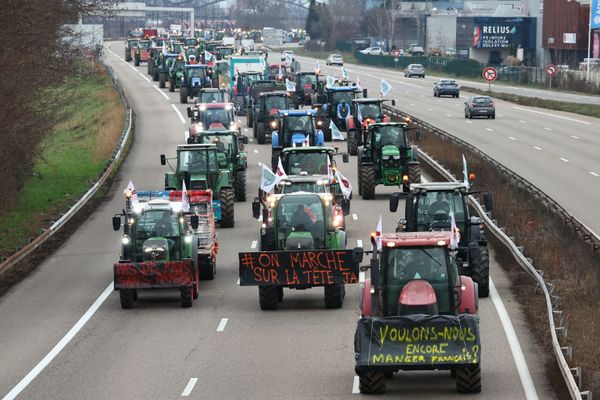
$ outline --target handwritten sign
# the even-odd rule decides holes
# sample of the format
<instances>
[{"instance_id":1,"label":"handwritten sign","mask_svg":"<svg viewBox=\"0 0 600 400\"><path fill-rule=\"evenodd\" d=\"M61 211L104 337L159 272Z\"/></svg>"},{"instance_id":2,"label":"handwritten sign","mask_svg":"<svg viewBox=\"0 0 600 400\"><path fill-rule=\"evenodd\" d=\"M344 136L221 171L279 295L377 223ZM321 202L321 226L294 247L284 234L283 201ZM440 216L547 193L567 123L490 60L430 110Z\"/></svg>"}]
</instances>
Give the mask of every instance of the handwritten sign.
<instances>
[{"instance_id":1,"label":"handwritten sign","mask_svg":"<svg viewBox=\"0 0 600 400\"><path fill-rule=\"evenodd\" d=\"M120 263L114 264L114 286L115 290L124 289L167 288L180 287L185 287L192 286L195 279L194 266L191 260L167 262L152 262Z\"/></svg>"},{"instance_id":2,"label":"handwritten sign","mask_svg":"<svg viewBox=\"0 0 600 400\"><path fill-rule=\"evenodd\" d=\"M413 315L383 318L366 317L359 319L355 336L356 368L370 368L378 366L421 366L425 367L464 366L480 363L481 347L478 326L478 316L465 314L459 316L441 315L437 316L419 315Z\"/></svg>"},{"instance_id":3,"label":"handwritten sign","mask_svg":"<svg viewBox=\"0 0 600 400\"><path fill-rule=\"evenodd\" d=\"M307 287L346 283L358 283L359 265L352 262L352 250L300 250L296 251L252 252L239 253L239 273L241 286L262 285L271 285L295 287Z\"/></svg>"}]
</instances>

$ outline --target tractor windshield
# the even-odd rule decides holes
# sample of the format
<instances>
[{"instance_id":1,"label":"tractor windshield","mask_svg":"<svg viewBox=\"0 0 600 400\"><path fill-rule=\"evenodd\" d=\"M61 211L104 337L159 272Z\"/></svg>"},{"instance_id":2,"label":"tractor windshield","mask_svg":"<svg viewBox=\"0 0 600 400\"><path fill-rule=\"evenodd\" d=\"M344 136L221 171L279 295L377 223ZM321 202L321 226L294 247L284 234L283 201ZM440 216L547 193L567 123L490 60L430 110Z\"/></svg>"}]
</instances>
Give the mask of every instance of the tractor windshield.
<instances>
[{"instance_id":1,"label":"tractor windshield","mask_svg":"<svg viewBox=\"0 0 600 400\"><path fill-rule=\"evenodd\" d=\"M137 47L138 43L138 40L134 39L130 39L129 41L128 39L128 45L130 48Z\"/></svg>"},{"instance_id":2,"label":"tractor windshield","mask_svg":"<svg viewBox=\"0 0 600 400\"><path fill-rule=\"evenodd\" d=\"M216 103L221 101L221 94L218 92L202 92L200 95L199 102L202 103Z\"/></svg>"},{"instance_id":3,"label":"tractor windshield","mask_svg":"<svg viewBox=\"0 0 600 400\"><path fill-rule=\"evenodd\" d=\"M328 193L327 186L314 181L299 182L299 181L289 181L282 185L281 193L285 194L298 192L319 193Z\"/></svg>"},{"instance_id":4,"label":"tractor windshield","mask_svg":"<svg viewBox=\"0 0 600 400\"><path fill-rule=\"evenodd\" d=\"M264 104L265 106L265 110L269 111L273 109L282 110L287 108L286 105L286 98L282 96L265 96Z\"/></svg>"},{"instance_id":5,"label":"tractor windshield","mask_svg":"<svg viewBox=\"0 0 600 400\"><path fill-rule=\"evenodd\" d=\"M140 49L145 50L147 50L150 46L151 42L149 41L140 41L139 44Z\"/></svg>"},{"instance_id":6,"label":"tractor windshield","mask_svg":"<svg viewBox=\"0 0 600 400\"><path fill-rule=\"evenodd\" d=\"M297 116L289 116L285 119L286 123L284 124L285 128L285 132L290 134L294 132L312 133L313 128L312 117L309 115L303 115Z\"/></svg>"},{"instance_id":7,"label":"tractor windshield","mask_svg":"<svg viewBox=\"0 0 600 400\"><path fill-rule=\"evenodd\" d=\"M417 207L417 230L421 231L440 230L449 231L451 226L451 220L450 213L454 214L455 223L462 233L465 231L465 212L462 193L453 191L430 191L423 193L422 191L419 195Z\"/></svg>"},{"instance_id":8,"label":"tractor windshield","mask_svg":"<svg viewBox=\"0 0 600 400\"><path fill-rule=\"evenodd\" d=\"M205 78L206 76L206 72L205 68L188 68L188 74L190 78L193 77Z\"/></svg>"},{"instance_id":9,"label":"tractor windshield","mask_svg":"<svg viewBox=\"0 0 600 400\"><path fill-rule=\"evenodd\" d=\"M327 162L329 155L326 153L315 153L298 151L288 154L288 172L293 175L298 175L302 172L305 172L309 175L328 175L327 166Z\"/></svg>"},{"instance_id":10,"label":"tractor windshield","mask_svg":"<svg viewBox=\"0 0 600 400\"><path fill-rule=\"evenodd\" d=\"M173 71L178 71L183 70L185 66L185 62L181 61L176 61L172 64L171 69Z\"/></svg>"},{"instance_id":11,"label":"tractor windshield","mask_svg":"<svg viewBox=\"0 0 600 400\"><path fill-rule=\"evenodd\" d=\"M205 129L211 129L211 124L216 129L227 129L233 121L232 114L231 110L229 110L222 108L224 109L208 109L203 111L201 117L202 122Z\"/></svg>"},{"instance_id":12,"label":"tractor windshield","mask_svg":"<svg viewBox=\"0 0 600 400\"><path fill-rule=\"evenodd\" d=\"M372 118L376 118L380 117L382 113L381 112L380 104L378 103L359 103L358 106L360 114L363 118L371 117Z\"/></svg>"},{"instance_id":13,"label":"tractor windshield","mask_svg":"<svg viewBox=\"0 0 600 400\"><path fill-rule=\"evenodd\" d=\"M325 218L323 212L323 207L319 197L315 195L310 195L295 195L282 197L278 205L277 214L277 224L278 240L284 247L289 235L295 232L308 232L312 238L315 247L319 248L324 245L325 229Z\"/></svg>"},{"instance_id":14,"label":"tractor windshield","mask_svg":"<svg viewBox=\"0 0 600 400\"><path fill-rule=\"evenodd\" d=\"M337 91L331 93L331 103L335 105L341 102L346 102L350 103L354 98L354 92L348 91Z\"/></svg>"},{"instance_id":15,"label":"tractor windshield","mask_svg":"<svg viewBox=\"0 0 600 400\"><path fill-rule=\"evenodd\" d=\"M216 144L218 152L225 152L229 153L235 143L234 139L232 135L216 135L204 134L201 135L202 143L210 144L212 143Z\"/></svg>"},{"instance_id":16,"label":"tractor windshield","mask_svg":"<svg viewBox=\"0 0 600 400\"><path fill-rule=\"evenodd\" d=\"M150 237L154 237L158 236L163 237L175 237L179 236L179 221L177 215L172 213L171 210L149 210L141 214L137 222L136 231L136 239L142 241Z\"/></svg>"},{"instance_id":17,"label":"tractor windshield","mask_svg":"<svg viewBox=\"0 0 600 400\"><path fill-rule=\"evenodd\" d=\"M393 249L386 249L382 257L386 268L384 302L384 315L396 315L398 311L399 295L406 284L413 280L425 280L431 284L436 293L439 314L451 314L451 298L450 281L455 283L458 277L457 271L451 271L452 277L448 279L448 266L445 249L441 247L425 247L411 248L402 247Z\"/></svg>"},{"instance_id":18,"label":"tractor windshield","mask_svg":"<svg viewBox=\"0 0 600 400\"><path fill-rule=\"evenodd\" d=\"M300 75L299 82L301 87L303 88L305 85L310 84L316 84L317 80L316 75L308 74L304 75Z\"/></svg>"},{"instance_id":19,"label":"tractor windshield","mask_svg":"<svg viewBox=\"0 0 600 400\"><path fill-rule=\"evenodd\" d=\"M395 146L404 147L406 143L406 137L404 129L397 126L382 126L375 128L375 144L380 147L388 145L393 145Z\"/></svg>"},{"instance_id":20,"label":"tractor windshield","mask_svg":"<svg viewBox=\"0 0 600 400\"><path fill-rule=\"evenodd\" d=\"M215 172L218 170L217 163L217 151L195 150L179 151L178 164L178 171L181 172L196 173L211 172Z\"/></svg>"}]
</instances>

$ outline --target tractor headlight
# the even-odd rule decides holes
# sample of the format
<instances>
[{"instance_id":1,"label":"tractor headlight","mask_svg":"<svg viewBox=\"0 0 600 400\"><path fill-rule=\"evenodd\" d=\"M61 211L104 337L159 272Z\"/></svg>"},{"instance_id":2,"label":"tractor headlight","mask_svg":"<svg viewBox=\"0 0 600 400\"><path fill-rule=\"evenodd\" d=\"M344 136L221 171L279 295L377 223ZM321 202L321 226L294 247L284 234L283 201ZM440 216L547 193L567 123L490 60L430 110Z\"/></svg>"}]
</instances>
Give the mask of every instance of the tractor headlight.
<instances>
[{"instance_id":1,"label":"tractor headlight","mask_svg":"<svg viewBox=\"0 0 600 400\"><path fill-rule=\"evenodd\" d=\"M122 239L122 244L124 245L128 245L130 242L130 238L127 236L123 236Z\"/></svg>"},{"instance_id":2,"label":"tractor headlight","mask_svg":"<svg viewBox=\"0 0 600 400\"><path fill-rule=\"evenodd\" d=\"M391 156L382 156L382 160L386 161L390 160Z\"/></svg>"},{"instance_id":3,"label":"tractor headlight","mask_svg":"<svg viewBox=\"0 0 600 400\"><path fill-rule=\"evenodd\" d=\"M277 123L276 121L272 121L271 123L271 127L273 128L277 128Z\"/></svg>"},{"instance_id":4,"label":"tractor headlight","mask_svg":"<svg viewBox=\"0 0 600 400\"><path fill-rule=\"evenodd\" d=\"M191 244L192 242L192 236L190 235L186 235L184 239L184 242L187 244Z\"/></svg>"},{"instance_id":5,"label":"tractor headlight","mask_svg":"<svg viewBox=\"0 0 600 400\"><path fill-rule=\"evenodd\" d=\"M394 160L400 160L400 156L398 155L396 155L392 157Z\"/></svg>"}]
</instances>

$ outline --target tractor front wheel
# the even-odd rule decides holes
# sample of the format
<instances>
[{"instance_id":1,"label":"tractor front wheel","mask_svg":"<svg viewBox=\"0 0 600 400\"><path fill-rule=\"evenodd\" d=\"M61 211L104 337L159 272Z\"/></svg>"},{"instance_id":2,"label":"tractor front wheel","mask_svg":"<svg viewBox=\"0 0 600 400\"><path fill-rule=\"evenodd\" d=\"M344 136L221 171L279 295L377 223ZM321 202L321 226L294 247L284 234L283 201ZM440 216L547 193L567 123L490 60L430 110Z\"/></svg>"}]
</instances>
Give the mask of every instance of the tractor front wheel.
<instances>
[{"instance_id":1,"label":"tractor front wheel","mask_svg":"<svg viewBox=\"0 0 600 400\"><path fill-rule=\"evenodd\" d=\"M357 155L358 149L357 135L357 131L355 130L349 130L347 136L347 149L349 154L352 155Z\"/></svg>"},{"instance_id":2,"label":"tractor front wheel","mask_svg":"<svg viewBox=\"0 0 600 400\"><path fill-rule=\"evenodd\" d=\"M131 309L133 306L135 294L135 291L131 289L120 289L119 291L121 307L124 309Z\"/></svg>"},{"instance_id":3,"label":"tractor front wheel","mask_svg":"<svg viewBox=\"0 0 600 400\"><path fill-rule=\"evenodd\" d=\"M256 122L256 126L257 138L257 143L260 144L264 144L266 140L265 123Z\"/></svg>"},{"instance_id":4,"label":"tractor front wheel","mask_svg":"<svg viewBox=\"0 0 600 400\"><path fill-rule=\"evenodd\" d=\"M273 310L277 309L279 301L279 288L275 286L259 286L259 302L261 310Z\"/></svg>"},{"instance_id":5,"label":"tractor front wheel","mask_svg":"<svg viewBox=\"0 0 600 400\"><path fill-rule=\"evenodd\" d=\"M246 174L244 170L240 170L236 172L235 181L235 190L236 200L239 202L244 202L246 199Z\"/></svg>"},{"instance_id":6,"label":"tractor front wheel","mask_svg":"<svg viewBox=\"0 0 600 400\"><path fill-rule=\"evenodd\" d=\"M470 276L478 285L479 297L485 298L489 296L489 253L487 247L481 246L475 242L471 242L469 246L470 270Z\"/></svg>"},{"instance_id":7,"label":"tractor front wheel","mask_svg":"<svg viewBox=\"0 0 600 400\"><path fill-rule=\"evenodd\" d=\"M187 87L185 86L181 86L180 89L180 103L185 104L187 103L188 93Z\"/></svg>"},{"instance_id":8,"label":"tractor front wheel","mask_svg":"<svg viewBox=\"0 0 600 400\"><path fill-rule=\"evenodd\" d=\"M193 288L191 287L184 287L180 289L180 293L181 305L184 308L188 308L192 306L193 302Z\"/></svg>"},{"instance_id":9,"label":"tractor front wheel","mask_svg":"<svg viewBox=\"0 0 600 400\"><path fill-rule=\"evenodd\" d=\"M328 309L337 309L342 307L344 299L345 293L345 289L344 284L335 284L329 285L324 286L324 297L325 307Z\"/></svg>"},{"instance_id":10,"label":"tractor front wheel","mask_svg":"<svg viewBox=\"0 0 600 400\"><path fill-rule=\"evenodd\" d=\"M370 199L374 199L375 195L375 171L372 165L361 165L360 170L361 191L361 195L364 200Z\"/></svg>"},{"instance_id":11,"label":"tractor front wheel","mask_svg":"<svg viewBox=\"0 0 600 400\"><path fill-rule=\"evenodd\" d=\"M140 66L140 60L139 56L136 55L135 57L134 64L136 66Z\"/></svg>"},{"instance_id":12,"label":"tractor front wheel","mask_svg":"<svg viewBox=\"0 0 600 400\"><path fill-rule=\"evenodd\" d=\"M283 287L279 287L277 288L278 290L278 301L281 302L283 301L284 296L284 292Z\"/></svg>"},{"instance_id":13,"label":"tractor front wheel","mask_svg":"<svg viewBox=\"0 0 600 400\"><path fill-rule=\"evenodd\" d=\"M421 181L421 169L420 164L411 164L409 165L408 166L408 181L409 183L406 188L405 192L408 192L409 187L410 183L420 183Z\"/></svg>"},{"instance_id":14,"label":"tractor front wheel","mask_svg":"<svg viewBox=\"0 0 600 400\"><path fill-rule=\"evenodd\" d=\"M479 364L469 367L457 368L455 370L456 388L457 392L464 393L477 393L481 392L481 369Z\"/></svg>"},{"instance_id":15,"label":"tractor front wheel","mask_svg":"<svg viewBox=\"0 0 600 400\"><path fill-rule=\"evenodd\" d=\"M360 393L365 394L380 394L384 393L386 388L385 373L381 372L367 371L359 374L359 389Z\"/></svg>"},{"instance_id":16,"label":"tractor front wheel","mask_svg":"<svg viewBox=\"0 0 600 400\"><path fill-rule=\"evenodd\" d=\"M220 191L221 213L221 227L234 227L234 193L233 189L229 188L225 188Z\"/></svg>"},{"instance_id":17,"label":"tractor front wheel","mask_svg":"<svg viewBox=\"0 0 600 400\"><path fill-rule=\"evenodd\" d=\"M158 67L154 67L152 73L153 71L153 81L159 81L159 75L160 75Z\"/></svg>"},{"instance_id":18,"label":"tractor front wheel","mask_svg":"<svg viewBox=\"0 0 600 400\"><path fill-rule=\"evenodd\" d=\"M253 120L249 111L247 111L247 126L250 128L254 127L253 126ZM257 135L253 136L256 137L256 136Z\"/></svg>"}]
</instances>

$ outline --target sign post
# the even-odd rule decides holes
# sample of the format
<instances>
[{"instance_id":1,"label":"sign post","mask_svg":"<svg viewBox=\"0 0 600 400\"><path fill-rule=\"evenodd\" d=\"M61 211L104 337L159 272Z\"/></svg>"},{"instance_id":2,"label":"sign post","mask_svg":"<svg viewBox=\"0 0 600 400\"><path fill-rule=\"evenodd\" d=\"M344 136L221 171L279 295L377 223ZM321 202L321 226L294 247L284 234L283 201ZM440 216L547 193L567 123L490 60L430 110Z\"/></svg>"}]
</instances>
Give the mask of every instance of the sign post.
<instances>
[{"instance_id":1,"label":"sign post","mask_svg":"<svg viewBox=\"0 0 600 400\"><path fill-rule=\"evenodd\" d=\"M400 52L399 50L392 50L391 53L394 58L395 66L396 70L398 68L397 66L398 64Z\"/></svg>"},{"instance_id":2,"label":"sign post","mask_svg":"<svg viewBox=\"0 0 600 400\"><path fill-rule=\"evenodd\" d=\"M496 80L497 76L497 71L495 68L491 67L486 67L483 71L482 75L484 79L488 82L488 91L491 92L491 83Z\"/></svg>"},{"instance_id":3,"label":"sign post","mask_svg":"<svg viewBox=\"0 0 600 400\"><path fill-rule=\"evenodd\" d=\"M557 74L558 70L555 64L548 64L545 70L549 77L549 90L551 90L552 85L552 81L553 77Z\"/></svg>"}]
</instances>

